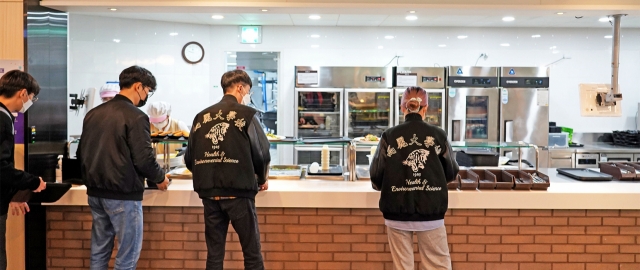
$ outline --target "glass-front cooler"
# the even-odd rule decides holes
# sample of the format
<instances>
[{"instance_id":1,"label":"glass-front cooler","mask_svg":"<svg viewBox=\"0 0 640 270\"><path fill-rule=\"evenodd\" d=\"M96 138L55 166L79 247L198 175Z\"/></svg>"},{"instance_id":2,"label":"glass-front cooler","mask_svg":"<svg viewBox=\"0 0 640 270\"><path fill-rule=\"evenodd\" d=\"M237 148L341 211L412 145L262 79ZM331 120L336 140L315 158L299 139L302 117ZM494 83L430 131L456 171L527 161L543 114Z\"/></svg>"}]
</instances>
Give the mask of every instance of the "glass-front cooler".
<instances>
[{"instance_id":1,"label":"glass-front cooler","mask_svg":"<svg viewBox=\"0 0 640 270\"><path fill-rule=\"evenodd\" d=\"M363 137L370 134L379 137L387 128L391 127L392 121L392 114L391 89L345 89L345 96L346 94L345 105L346 111L345 116L345 120L347 131L347 137L354 138Z\"/></svg>"},{"instance_id":2,"label":"glass-front cooler","mask_svg":"<svg viewBox=\"0 0 640 270\"><path fill-rule=\"evenodd\" d=\"M318 138L343 137L342 126L342 119L341 114L342 110L341 101L342 89L336 88L328 88L324 89L318 88L311 88L307 89L296 89L296 112L297 116L296 133L296 138Z\"/></svg>"},{"instance_id":3,"label":"glass-front cooler","mask_svg":"<svg viewBox=\"0 0 640 270\"><path fill-rule=\"evenodd\" d=\"M426 114L424 121L432 125L438 126L444 129L445 120L444 115L444 90L424 89L427 93L428 99L428 106ZM402 100L402 96L406 88L395 88L395 95L396 99L395 103L396 107L395 112L396 122L395 126L401 124L405 122L405 118L400 105Z\"/></svg>"}]
</instances>

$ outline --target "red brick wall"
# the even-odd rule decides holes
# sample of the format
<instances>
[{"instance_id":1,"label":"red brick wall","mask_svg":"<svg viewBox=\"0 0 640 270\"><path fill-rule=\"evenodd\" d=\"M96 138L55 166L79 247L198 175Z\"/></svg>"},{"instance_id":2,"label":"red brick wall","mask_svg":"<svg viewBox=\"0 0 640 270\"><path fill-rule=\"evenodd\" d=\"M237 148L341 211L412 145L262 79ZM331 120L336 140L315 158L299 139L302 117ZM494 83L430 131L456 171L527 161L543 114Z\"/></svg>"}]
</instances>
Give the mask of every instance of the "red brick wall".
<instances>
[{"instance_id":1,"label":"red brick wall","mask_svg":"<svg viewBox=\"0 0 640 270\"><path fill-rule=\"evenodd\" d=\"M445 219L454 270L525 269L599 270L618 269L640 269L640 211L596 210L450 210ZM391 260L383 218L377 209L324 209L258 208L263 252L267 269L392 269ZM202 208L176 207L144 207L145 228L143 249L137 269L204 269L206 254ZM49 270L89 269L91 216L88 207L50 207L47 214L48 230L47 238ZM243 269L242 254L237 235L231 231L228 237L225 269Z\"/></svg>"}]
</instances>

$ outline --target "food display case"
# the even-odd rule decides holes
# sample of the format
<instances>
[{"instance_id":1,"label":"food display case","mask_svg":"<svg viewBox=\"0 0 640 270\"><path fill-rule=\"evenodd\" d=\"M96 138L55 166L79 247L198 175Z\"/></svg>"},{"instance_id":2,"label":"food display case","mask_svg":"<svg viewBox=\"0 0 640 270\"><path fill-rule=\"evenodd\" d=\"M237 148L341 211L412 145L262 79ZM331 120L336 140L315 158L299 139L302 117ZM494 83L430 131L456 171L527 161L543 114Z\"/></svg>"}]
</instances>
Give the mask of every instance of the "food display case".
<instances>
[{"instance_id":1,"label":"food display case","mask_svg":"<svg viewBox=\"0 0 640 270\"><path fill-rule=\"evenodd\" d=\"M393 126L404 123L404 114L400 105L402 100L402 95L407 88L413 86L418 86L422 88L427 92L428 98L428 106L425 118L425 122L445 129L445 113L446 109L445 94L445 68L441 67L394 67L393 72L394 78L393 82L394 88L394 121Z\"/></svg>"},{"instance_id":2,"label":"food display case","mask_svg":"<svg viewBox=\"0 0 640 270\"><path fill-rule=\"evenodd\" d=\"M345 89L345 106L346 110L345 117L345 121L347 129L347 137L352 138L358 138L371 134L379 137L385 130L392 126L391 108L392 104L391 100L392 96L390 89Z\"/></svg>"},{"instance_id":3,"label":"food display case","mask_svg":"<svg viewBox=\"0 0 640 270\"><path fill-rule=\"evenodd\" d=\"M295 130L296 138L323 137L342 137L343 133L343 121L341 117L342 113L342 89L332 88L295 88L296 97L295 106L296 106L297 124Z\"/></svg>"}]
</instances>

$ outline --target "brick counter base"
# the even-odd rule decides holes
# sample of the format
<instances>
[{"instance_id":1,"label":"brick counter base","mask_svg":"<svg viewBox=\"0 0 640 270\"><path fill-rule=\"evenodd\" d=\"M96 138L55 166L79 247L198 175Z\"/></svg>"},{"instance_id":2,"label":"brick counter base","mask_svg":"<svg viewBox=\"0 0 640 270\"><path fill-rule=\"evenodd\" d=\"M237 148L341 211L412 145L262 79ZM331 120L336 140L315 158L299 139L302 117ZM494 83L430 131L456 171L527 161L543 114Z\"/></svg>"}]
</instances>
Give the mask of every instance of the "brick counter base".
<instances>
[{"instance_id":1,"label":"brick counter base","mask_svg":"<svg viewBox=\"0 0 640 270\"><path fill-rule=\"evenodd\" d=\"M581 270L640 269L640 211L596 210L450 210L445 219L454 270L524 269L541 270L550 269ZM393 269L383 219L378 209L324 209L258 208L263 253L267 269ZM144 242L138 269L204 269L206 256L202 208L190 207L144 207ZM49 207L47 214L47 250L49 270L62 270L89 269L91 216L89 207ZM224 269L243 269L242 254L237 235L230 230Z\"/></svg>"}]
</instances>

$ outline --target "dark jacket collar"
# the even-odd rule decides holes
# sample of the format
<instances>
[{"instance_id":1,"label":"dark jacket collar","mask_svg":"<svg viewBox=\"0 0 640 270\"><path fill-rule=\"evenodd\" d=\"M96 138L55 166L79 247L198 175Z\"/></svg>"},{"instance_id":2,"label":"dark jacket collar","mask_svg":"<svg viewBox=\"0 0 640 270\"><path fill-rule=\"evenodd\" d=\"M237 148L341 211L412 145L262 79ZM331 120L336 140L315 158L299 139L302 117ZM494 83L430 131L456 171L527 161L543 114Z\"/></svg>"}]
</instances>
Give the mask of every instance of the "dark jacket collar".
<instances>
[{"instance_id":1,"label":"dark jacket collar","mask_svg":"<svg viewBox=\"0 0 640 270\"><path fill-rule=\"evenodd\" d=\"M11 118L12 121L15 121L15 118L13 114L4 104L0 102L0 107L4 108L9 114Z\"/></svg>"},{"instance_id":2,"label":"dark jacket collar","mask_svg":"<svg viewBox=\"0 0 640 270\"><path fill-rule=\"evenodd\" d=\"M421 115L417 113L410 113L405 116L405 121L421 121L423 120Z\"/></svg>"},{"instance_id":3,"label":"dark jacket collar","mask_svg":"<svg viewBox=\"0 0 640 270\"><path fill-rule=\"evenodd\" d=\"M229 94L225 94L222 98L221 101L229 102L238 103L238 102L235 96Z\"/></svg>"},{"instance_id":4,"label":"dark jacket collar","mask_svg":"<svg viewBox=\"0 0 640 270\"><path fill-rule=\"evenodd\" d=\"M131 104L133 104L133 102L128 98L122 95L119 94L115 96L112 100L116 100L125 101Z\"/></svg>"}]
</instances>

